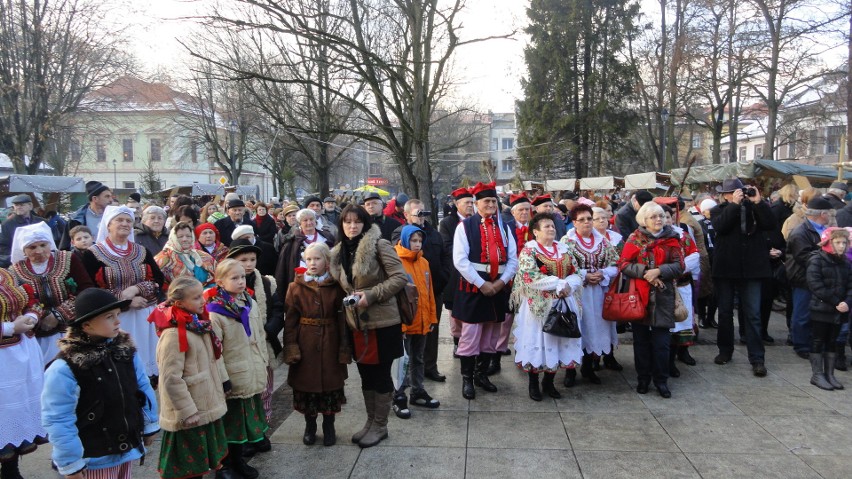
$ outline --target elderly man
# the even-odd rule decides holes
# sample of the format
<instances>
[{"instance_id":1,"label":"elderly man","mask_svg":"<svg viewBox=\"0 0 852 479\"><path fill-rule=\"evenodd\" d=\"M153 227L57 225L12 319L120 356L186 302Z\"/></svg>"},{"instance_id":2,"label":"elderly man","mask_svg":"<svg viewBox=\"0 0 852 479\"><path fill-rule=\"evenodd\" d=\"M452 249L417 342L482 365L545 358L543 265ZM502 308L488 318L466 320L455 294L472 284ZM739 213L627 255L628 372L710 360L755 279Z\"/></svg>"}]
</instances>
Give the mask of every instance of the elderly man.
<instances>
[{"instance_id":1,"label":"elderly man","mask_svg":"<svg viewBox=\"0 0 852 479\"><path fill-rule=\"evenodd\" d=\"M848 185L844 182L837 181L832 183L828 189L826 194L821 196L828 201L832 209L837 210L843 209L846 204L844 200L848 192Z\"/></svg>"},{"instance_id":2,"label":"elderly man","mask_svg":"<svg viewBox=\"0 0 852 479\"><path fill-rule=\"evenodd\" d=\"M223 244L229 247L232 240L232 234L237 227L243 225L249 225L256 234L256 226L251 220L247 220L245 216L245 205L243 201L239 199L232 199L227 202L226 217L215 222L214 224L220 233L220 238Z\"/></svg>"},{"instance_id":3,"label":"elderly man","mask_svg":"<svg viewBox=\"0 0 852 479\"><path fill-rule=\"evenodd\" d=\"M106 207L112 204L113 200L113 195L111 190L100 182L96 181L88 181L85 186L88 200L88 203L73 213L66 225L59 247L62 250L70 250L71 244L70 230L79 225L86 225L91 231L93 238L97 238L98 231L102 215Z\"/></svg>"},{"instance_id":4,"label":"elderly man","mask_svg":"<svg viewBox=\"0 0 852 479\"><path fill-rule=\"evenodd\" d=\"M2 229L0 229L0 267L7 268L11 265L11 247L15 232L18 227L42 222L46 221L42 218L32 214L33 206L32 198L27 194L20 194L12 198L12 205L14 213L2 224Z\"/></svg>"},{"instance_id":5,"label":"elderly man","mask_svg":"<svg viewBox=\"0 0 852 479\"><path fill-rule=\"evenodd\" d=\"M639 190L633 196L630 201L617 211L615 217L615 225L622 237L626 240L630 235L639 226L635 218L639 208L647 202L653 199L651 193L645 190Z\"/></svg>"},{"instance_id":6,"label":"elderly man","mask_svg":"<svg viewBox=\"0 0 852 479\"><path fill-rule=\"evenodd\" d=\"M805 215L806 220L792 231L787 240L787 251L789 255L785 264L788 282L792 288L792 295L793 307L791 319L791 337L795 351L802 359L809 359L811 344L810 311L811 292L806 282L806 272L809 258L813 252L818 251L821 234L831 222L833 210L829 201L824 197L814 197L806 204ZM819 355L814 355L813 358L821 359Z\"/></svg>"},{"instance_id":7,"label":"elderly man","mask_svg":"<svg viewBox=\"0 0 852 479\"><path fill-rule=\"evenodd\" d=\"M536 197L531 201L536 213L556 214L556 209L550 194L544 194ZM563 237L567 232L567 228L564 221L555 221L556 233L556 238L558 239Z\"/></svg>"},{"instance_id":8,"label":"elderly man","mask_svg":"<svg viewBox=\"0 0 852 479\"><path fill-rule=\"evenodd\" d=\"M383 214L383 202L378 193L370 192L364 197L362 205L372 218L375 224L378 224L383 238L391 242L394 231L402 224L400 222Z\"/></svg>"},{"instance_id":9,"label":"elderly man","mask_svg":"<svg viewBox=\"0 0 852 479\"><path fill-rule=\"evenodd\" d=\"M420 199L409 199L405 204L404 209L405 217L408 224L417 226L423 230L425 236L422 245L423 256L429 263L432 287L435 298L435 310L439 322L441 317L441 295L444 290L453 267L452 256L452 249L445 247L443 237L431 225L427 220L431 213L427 210L426 206ZM437 322L434 327L427 336L424 354L424 369L426 378L439 382L444 382L447 378L439 372L437 365L439 326ZM403 226L401 226L395 230L392 239L393 245L398 242Z\"/></svg>"},{"instance_id":10,"label":"elderly man","mask_svg":"<svg viewBox=\"0 0 852 479\"><path fill-rule=\"evenodd\" d=\"M339 221L340 217L341 209L337 206L337 202L334 198L329 196L323 200L323 210L321 215L324 221L328 224L336 226Z\"/></svg>"},{"instance_id":11,"label":"elderly man","mask_svg":"<svg viewBox=\"0 0 852 479\"><path fill-rule=\"evenodd\" d=\"M465 399L475 399L475 385L489 392L496 392L497 388L489 379L486 373L492 358L497 352L496 348L500 333L501 324L509 310L509 290L507 286L517 270L518 260L514 235L504 223L499 221L497 188L493 182L489 184L479 183L471 190L476 200L477 213L463 220L455 230L453 244L453 262L461 277L456 287L452 314L463 323L457 353L461 360L462 394Z\"/></svg>"},{"instance_id":12,"label":"elderly man","mask_svg":"<svg viewBox=\"0 0 852 479\"><path fill-rule=\"evenodd\" d=\"M754 376L766 377L765 354L761 333L760 304L762 280L771 277L770 252L765 233L774 230L776 223L768 203L761 199L760 191L754 187L745 188L739 179L726 180L716 189L721 195L723 202L711 210L711 222L716 233L716 237L712 270L718 305L719 327L717 334L719 353L713 361L717 364L725 364L731 361L734 348L733 316L735 296L738 296L743 316L739 320L745 323L746 339L749 360Z\"/></svg>"},{"instance_id":13,"label":"elderly man","mask_svg":"<svg viewBox=\"0 0 852 479\"><path fill-rule=\"evenodd\" d=\"M449 252L453 250L453 240L456 228L460 222L474 213L474 203L473 194L466 188L459 188L451 193L456 213L445 216L439 224L439 232L443 239L446 248ZM445 288L443 295L444 307L450 312L451 332L454 343L454 357L458 357L456 351L461 333L461 322L456 319L452 314L453 306L453 301L455 294L455 287L459 282L459 275L457 270L453 267L450 272L449 283L450 287Z\"/></svg>"}]
</instances>

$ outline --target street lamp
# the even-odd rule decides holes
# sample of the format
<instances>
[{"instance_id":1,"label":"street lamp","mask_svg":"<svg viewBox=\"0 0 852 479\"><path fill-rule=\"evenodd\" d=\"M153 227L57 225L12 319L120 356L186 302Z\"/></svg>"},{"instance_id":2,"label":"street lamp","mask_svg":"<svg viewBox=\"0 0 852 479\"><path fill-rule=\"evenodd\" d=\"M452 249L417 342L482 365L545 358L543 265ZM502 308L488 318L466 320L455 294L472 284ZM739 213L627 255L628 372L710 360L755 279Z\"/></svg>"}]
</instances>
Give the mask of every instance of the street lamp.
<instances>
[{"instance_id":1,"label":"street lamp","mask_svg":"<svg viewBox=\"0 0 852 479\"><path fill-rule=\"evenodd\" d=\"M113 162L114 172L114 181L113 188L118 188L117 179L117 162L114 158Z\"/></svg>"},{"instance_id":2,"label":"street lamp","mask_svg":"<svg viewBox=\"0 0 852 479\"><path fill-rule=\"evenodd\" d=\"M665 167L666 157L666 129L667 123L669 116L669 112L667 108L663 108L660 112L660 117L662 121L661 136L661 146L662 166Z\"/></svg>"},{"instance_id":3,"label":"street lamp","mask_svg":"<svg viewBox=\"0 0 852 479\"><path fill-rule=\"evenodd\" d=\"M235 171L236 158L235 137L237 130L237 121L232 119L229 124L230 140L230 158L231 180L233 185L236 186L237 181Z\"/></svg>"}]
</instances>

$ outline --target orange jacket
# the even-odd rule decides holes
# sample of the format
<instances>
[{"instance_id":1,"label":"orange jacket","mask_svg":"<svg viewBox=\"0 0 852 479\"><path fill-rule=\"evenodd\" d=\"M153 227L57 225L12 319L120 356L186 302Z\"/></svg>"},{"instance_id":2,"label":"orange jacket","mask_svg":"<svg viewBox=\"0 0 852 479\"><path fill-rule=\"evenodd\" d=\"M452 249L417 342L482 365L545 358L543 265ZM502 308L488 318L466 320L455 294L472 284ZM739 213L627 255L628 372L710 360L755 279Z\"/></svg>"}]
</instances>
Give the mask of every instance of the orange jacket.
<instances>
[{"instance_id":1,"label":"orange jacket","mask_svg":"<svg viewBox=\"0 0 852 479\"><path fill-rule=\"evenodd\" d=\"M417 313L411 325L402 325L403 334L413 334L424 335L428 333L432 325L438 322L435 309L435 301L429 264L423 256L422 250L416 253L398 244L394 247L410 280L414 283L418 292L418 304Z\"/></svg>"}]
</instances>

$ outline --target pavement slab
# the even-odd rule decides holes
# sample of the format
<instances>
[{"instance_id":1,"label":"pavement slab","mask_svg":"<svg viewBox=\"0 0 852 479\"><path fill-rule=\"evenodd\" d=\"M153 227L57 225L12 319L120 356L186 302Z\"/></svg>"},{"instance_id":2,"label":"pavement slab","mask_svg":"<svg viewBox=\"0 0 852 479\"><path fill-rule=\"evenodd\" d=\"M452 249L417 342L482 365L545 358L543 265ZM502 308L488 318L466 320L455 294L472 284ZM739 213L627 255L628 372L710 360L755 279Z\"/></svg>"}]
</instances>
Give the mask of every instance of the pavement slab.
<instances>
[{"instance_id":1,"label":"pavement slab","mask_svg":"<svg viewBox=\"0 0 852 479\"><path fill-rule=\"evenodd\" d=\"M704 479L728 479L734 477L741 477L775 479L818 479L821 475L800 458L789 454L780 455L758 454L708 454L690 453L686 456Z\"/></svg>"},{"instance_id":2,"label":"pavement slab","mask_svg":"<svg viewBox=\"0 0 852 479\"><path fill-rule=\"evenodd\" d=\"M587 479L632 479L644 477L665 478L701 478L699 474L683 453L675 452L645 452L577 451L576 455L583 477Z\"/></svg>"}]
</instances>

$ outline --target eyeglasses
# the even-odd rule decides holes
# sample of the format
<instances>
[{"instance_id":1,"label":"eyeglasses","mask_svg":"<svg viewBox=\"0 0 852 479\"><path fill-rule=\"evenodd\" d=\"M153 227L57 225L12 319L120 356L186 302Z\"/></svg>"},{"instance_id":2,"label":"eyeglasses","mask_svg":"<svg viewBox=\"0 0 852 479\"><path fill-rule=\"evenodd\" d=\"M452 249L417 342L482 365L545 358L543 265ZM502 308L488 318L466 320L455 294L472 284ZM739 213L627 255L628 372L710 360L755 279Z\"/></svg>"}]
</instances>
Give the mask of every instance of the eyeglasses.
<instances>
[{"instance_id":1,"label":"eyeglasses","mask_svg":"<svg viewBox=\"0 0 852 479\"><path fill-rule=\"evenodd\" d=\"M665 217L666 216L659 214L655 214L657 215L648 216L647 219L655 220L664 219Z\"/></svg>"},{"instance_id":2,"label":"eyeglasses","mask_svg":"<svg viewBox=\"0 0 852 479\"><path fill-rule=\"evenodd\" d=\"M585 217L581 218L577 218L574 222L579 223L584 223L592 221L592 218L590 217Z\"/></svg>"}]
</instances>

